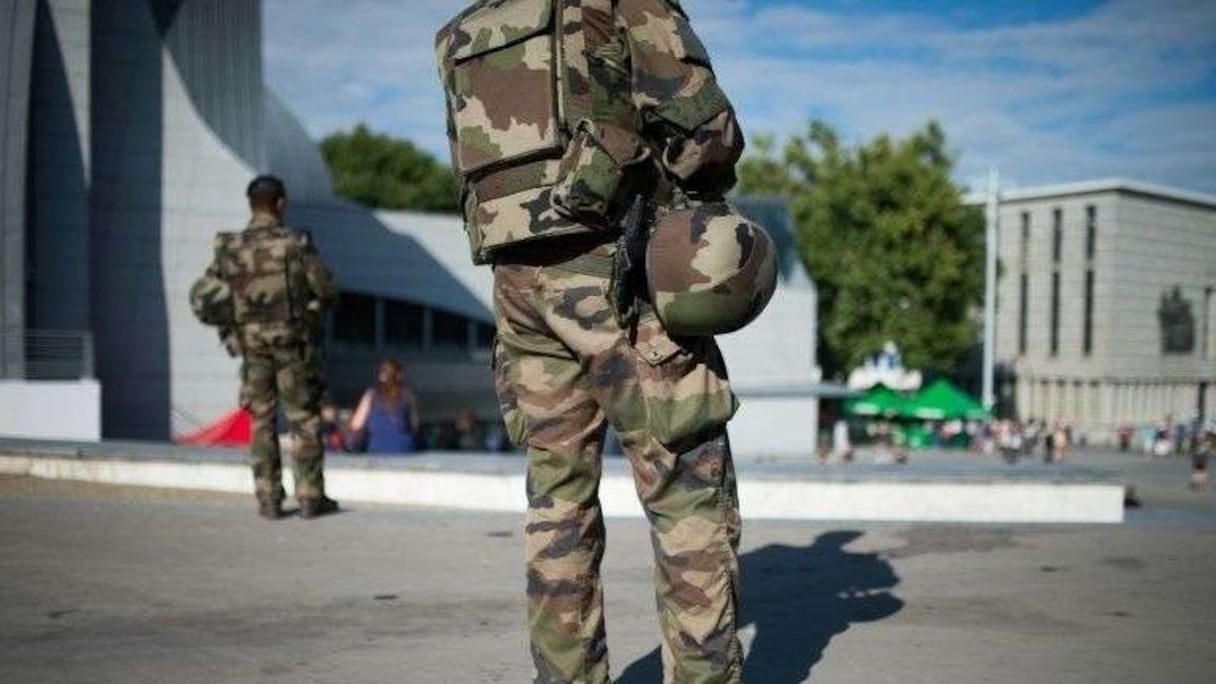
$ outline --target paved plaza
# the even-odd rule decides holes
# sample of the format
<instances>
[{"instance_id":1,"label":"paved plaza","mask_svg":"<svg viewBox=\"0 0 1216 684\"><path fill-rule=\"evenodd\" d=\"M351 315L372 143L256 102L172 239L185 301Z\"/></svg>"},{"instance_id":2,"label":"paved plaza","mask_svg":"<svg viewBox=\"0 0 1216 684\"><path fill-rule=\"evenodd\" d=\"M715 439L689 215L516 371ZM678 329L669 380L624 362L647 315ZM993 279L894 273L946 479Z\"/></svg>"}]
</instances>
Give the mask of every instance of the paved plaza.
<instances>
[{"instance_id":1,"label":"paved plaza","mask_svg":"<svg viewBox=\"0 0 1216 684\"><path fill-rule=\"evenodd\" d=\"M523 624L521 516L368 506L317 521L256 519L251 497L44 481L0 477L0 682L336 682L527 682L530 674ZM1216 632L1216 522L1212 496L1186 492L1184 461L1152 462L1105 454L1079 458L1116 464L1146 502L1120 526L968 526L753 522L745 527L743 556L744 628L748 684L825 683L1211 682L1216 666L1210 635ZM659 681L648 537L642 521L610 521L605 577L613 675L630 684Z\"/></svg>"}]
</instances>

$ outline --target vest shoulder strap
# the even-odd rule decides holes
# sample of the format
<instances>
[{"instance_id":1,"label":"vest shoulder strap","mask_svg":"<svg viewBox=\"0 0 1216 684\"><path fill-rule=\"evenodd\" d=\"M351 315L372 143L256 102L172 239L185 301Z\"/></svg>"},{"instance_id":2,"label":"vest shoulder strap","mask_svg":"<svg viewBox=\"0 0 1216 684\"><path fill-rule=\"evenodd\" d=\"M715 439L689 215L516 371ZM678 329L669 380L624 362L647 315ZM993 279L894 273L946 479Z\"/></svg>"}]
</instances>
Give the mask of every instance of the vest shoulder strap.
<instances>
[{"instance_id":1,"label":"vest shoulder strap","mask_svg":"<svg viewBox=\"0 0 1216 684\"><path fill-rule=\"evenodd\" d=\"M563 116L564 127L571 131L584 119L592 120L595 110L594 84L587 56L612 40L615 30L616 0L559 0L557 29L561 47L561 73Z\"/></svg>"}]
</instances>

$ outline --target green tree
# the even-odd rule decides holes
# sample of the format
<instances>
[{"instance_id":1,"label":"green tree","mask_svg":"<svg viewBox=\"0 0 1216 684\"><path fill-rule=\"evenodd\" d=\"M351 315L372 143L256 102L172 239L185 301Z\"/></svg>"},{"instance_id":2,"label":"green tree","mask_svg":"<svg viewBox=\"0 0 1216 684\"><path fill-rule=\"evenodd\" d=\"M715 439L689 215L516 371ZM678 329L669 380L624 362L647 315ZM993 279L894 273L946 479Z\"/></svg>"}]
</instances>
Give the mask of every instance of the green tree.
<instances>
[{"instance_id":1,"label":"green tree","mask_svg":"<svg viewBox=\"0 0 1216 684\"><path fill-rule=\"evenodd\" d=\"M452 211L457 210L457 182L452 170L409 141L370 131L364 124L358 124L350 131L335 132L323 139L320 148L333 177L337 194L367 207L399 210Z\"/></svg>"},{"instance_id":2,"label":"green tree","mask_svg":"<svg viewBox=\"0 0 1216 684\"><path fill-rule=\"evenodd\" d=\"M900 347L907 365L917 368L950 368L977 342L978 324L974 314L983 294L983 213L962 204L962 190L950 179L954 163L941 127L933 121L903 140L882 135L860 145L846 146L830 126L814 119L804 134L789 137L778 154L772 137L759 137L755 153L741 163L739 191L749 194L782 196L789 201L802 258L819 290L821 363L829 377L840 377L893 339Z\"/></svg>"}]
</instances>

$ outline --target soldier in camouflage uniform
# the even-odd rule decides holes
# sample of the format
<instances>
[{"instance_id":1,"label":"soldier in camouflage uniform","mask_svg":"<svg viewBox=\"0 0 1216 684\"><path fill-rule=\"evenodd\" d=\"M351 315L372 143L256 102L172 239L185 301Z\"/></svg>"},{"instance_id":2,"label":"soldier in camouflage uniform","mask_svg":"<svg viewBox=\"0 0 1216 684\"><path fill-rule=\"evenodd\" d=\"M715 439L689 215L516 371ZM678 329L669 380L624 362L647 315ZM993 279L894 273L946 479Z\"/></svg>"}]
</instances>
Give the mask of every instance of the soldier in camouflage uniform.
<instances>
[{"instance_id":1,"label":"soldier in camouflage uniform","mask_svg":"<svg viewBox=\"0 0 1216 684\"><path fill-rule=\"evenodd\" d=\"M641 195L659 212L719 200L732 185L743 142L732 108L716 81L708 57L677 0L481 0L440 30L435 47L447 100L453 162L462 182L462 206L475 262L493 264L498 337L494 358L496 387L510 436L528 450L526 545L528 615L536 682L601 684L610 681L599 569L606 539L597 491L606 425L615 428L634 472L637 492L651 523L665 681L686 683L739 682L742 656L737 636L739 515L726 424L738 407L713 337L670 336L649 304L625 316L612 298L619 226L631 199Z\"/></svg>"},{"instance_id":2,"label":"soldier in camouflage uniform","mask_svg":"<svg viewBox=\"0 0 1216 684\"><path fill-rule=\"evenodd\" d=\"M325 310L336 296L330 274L313 247L309 233L287 227L282 220L287 195L280 179L261 175L250 183L247 193L253 217L244 231L216 235L214 260L191 292L192 305L202 321L218 326L226 347L242 356L240 402L253 416L253 435L251 452L259 514L268 519L281 519L284 495L276 422L278 403L282 400L293 440L295 492L302 517L309 518L337 511L337 503L325 495L323 472L323 446L320 440L320 402L324 390L321 363L320 333Z\"/></svg>"}]
</instances>

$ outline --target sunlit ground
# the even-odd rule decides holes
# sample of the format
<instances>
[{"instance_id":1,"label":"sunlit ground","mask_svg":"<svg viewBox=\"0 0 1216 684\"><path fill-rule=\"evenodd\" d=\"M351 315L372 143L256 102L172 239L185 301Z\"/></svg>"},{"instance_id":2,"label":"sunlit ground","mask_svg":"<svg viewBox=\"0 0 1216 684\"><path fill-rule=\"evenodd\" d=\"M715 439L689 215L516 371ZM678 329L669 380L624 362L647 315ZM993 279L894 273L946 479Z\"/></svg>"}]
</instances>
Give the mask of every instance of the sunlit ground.
<instances>
[{"instance_id":1,"label":"sunlit ground","mask_svg":"<svg viewBox=\"0 0 1216 684\"><path fill-rule=\"evenodd\" d=\"M0 478L0 682L523 682L531 676L522 619L520 517L353 505L348 513L315 521L262 522L248 497ZM1216 629L1210 605L1216 598L1216 526L1211 497L1185 489L1185 461L1150 462L1115 454L1089 454L1075 458L1115 464L1137 482L1146 506L1120 527L921 526L750 522L744 531L742 637L749 653L746 681L755 684L812 681L840 683L925 682L1209 682L1216 659L1202 637ZM609 637L614 675L626 682L659 682L647 536L643 522L611 521L605 571Z\"/></svg>"}]
</instances>

